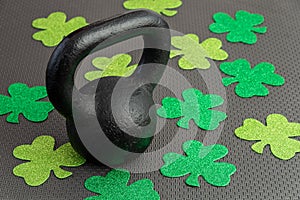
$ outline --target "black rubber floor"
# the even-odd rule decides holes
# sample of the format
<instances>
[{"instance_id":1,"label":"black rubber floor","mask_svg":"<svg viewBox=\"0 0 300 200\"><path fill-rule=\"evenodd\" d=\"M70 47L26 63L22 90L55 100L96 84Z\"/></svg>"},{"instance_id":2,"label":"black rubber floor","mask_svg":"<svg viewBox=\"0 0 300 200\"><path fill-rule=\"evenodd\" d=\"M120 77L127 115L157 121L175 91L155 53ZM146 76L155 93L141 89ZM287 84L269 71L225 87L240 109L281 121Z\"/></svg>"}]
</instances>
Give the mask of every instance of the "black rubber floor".
<instances>
[{"instance_id":1,"label":"black rubber floor","mask_svg":"<svg viewBox=\"0 0 300 200\"><path fill-rule=\"evenodd\" d=\"M173 200L184 199L188 200L241 199L300 199L300 153L287 162L275 158L270 152L268 147L262 155L254 153L250 148L251 142L241 140L235 137L234 132L235 128L241 126L244 119L252 117L264 122L265 118L272 113L279 113L284 115L291 121L300 122L300 102L299 85L300 75L299 71L300 65L299 59L300 51L300 0L222 0L183 0L183 5L178 9L179 13L173 17L164 17L173 29L183 33L194 33L199 35L202 40L209 37L217 37L223 41L223 47L229 54L228 62L240 58L245 58L255 65L260 62L266 61L273 63L276 67L276 72L284 77L286 81L284 86L274 88L270 87L270 95L266 97L256 97L248 99L239 98L234 92L234 86L226 87L227 109L228 119L224 122L224 126L218 142L228 147L229 153L223 160L237 165L237 171L233 176L229 186L220 188L212 186L200 179L201 187L197 188L187 187L184 182L185 177L171 179L163 177L158 171L144 174L132 174L131 182L144 178L148 178L152 180L162 199ZM29 1L13 0L0 0L0 93L7 94L7 88L11 83L22 82L31 86L40 85L45 85L45 73L47 62L54 48L48 48L30 38L36 30L30 26L33 19L48 16L51 12L60 11L67 13L68 17L84 16L89 23L127 11L122 6L122 0L33 0ZM40 135L52 135L57 141L57 146L64 144L68 141L64 118L55 111L49 114L49 119L42 123L34 123L21 119L19 124L10 124L5 121L6 116L0 116L0 199L7 200L27 199L38 200L81 199L93 195L83 187L83 182L89 177L95 175L105 175L110 169L89 163L77 168L72 168L73 176L60 181L53 176L43 185L38 187L28 187L21 178L15 177L12 173L13 168L22 161L16 159L12 156L12 152L15 147L22 144L31 143L34 138ZM254 13L259 13L265 16L265 25L269 28L266 34L258 36L258 42L253 45L236 44L228 43L225 39L225 34L218 35L210 32L207 27L213 22L212 15L220 11L234 15L237 10L244 10ZM178 129L174 121L169 121L167 125L155 139L151 148L156 149L165 145L173 136L173 132ZM200 74L179 70L175 62L171 62L172 66L185 76L194 87L205 90ZM165 96L172 94L163 88L157 90L155 96L157 104ZM207 132L199 130L196 139L203 140Z\"/></svg>"}]
</instances>

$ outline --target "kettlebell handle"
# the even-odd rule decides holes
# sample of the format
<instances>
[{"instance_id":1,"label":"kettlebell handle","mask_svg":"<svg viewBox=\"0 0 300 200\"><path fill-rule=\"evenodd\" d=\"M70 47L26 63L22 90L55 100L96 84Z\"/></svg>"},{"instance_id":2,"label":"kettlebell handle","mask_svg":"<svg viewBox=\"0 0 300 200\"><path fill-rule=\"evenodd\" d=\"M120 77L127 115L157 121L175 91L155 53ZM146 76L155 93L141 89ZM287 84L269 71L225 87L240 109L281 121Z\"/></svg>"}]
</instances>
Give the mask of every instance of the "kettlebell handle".
<instances>
[{"instance_id":1,"label":"kettlebell handle","mask_svg":"<svg viewBox=\"0 0 300 200\"><path fill-rule=\"evenodd\" d=\"M46 72L46 86L49 99L57 110L60 113L67 118L72 118L72 96L74 84L74 75L79 63L97 47L103 43L102 49L124 40L139 36L143 36L144 46L148 46L154 43L164 47L162 49L169 51L170 40L170 36L163 37L160 35L145 31L143 28L158 28L169 29L168 24L156 13L146 10L138 10L105 20L91 24L76 31L67 36L55 49L49 61ZM168 61L168 56L159 49L144 49L139 65L150 63L157 63L165 65ZM134 34L127 35L121 34L129 31ZM108 40L111 38L115 38L112 40Z\"/></svg>"}]
</instances>

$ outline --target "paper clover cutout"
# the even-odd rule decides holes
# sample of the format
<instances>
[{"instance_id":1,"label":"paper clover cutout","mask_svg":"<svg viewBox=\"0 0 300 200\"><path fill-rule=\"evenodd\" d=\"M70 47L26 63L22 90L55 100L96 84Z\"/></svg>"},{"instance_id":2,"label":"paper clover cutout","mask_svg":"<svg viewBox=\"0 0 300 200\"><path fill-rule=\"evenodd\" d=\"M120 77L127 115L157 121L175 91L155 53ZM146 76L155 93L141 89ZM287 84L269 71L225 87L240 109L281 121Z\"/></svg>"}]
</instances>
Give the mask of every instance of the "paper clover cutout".
<instances>
[{"instance_id":1,"label":"paper clover cutout","mask_svg":"<svg viewBox=\"0 0 300 200\"><path fill-rule=\"evenodd\" d=\"M0 115L10 114L6 117L7 122L14 123L20 123L18 118L21 113L24 117L30 121L35 122L40 122L46 120L48 117L48 113L54 109L53 105L49 102L41 101L37 101L46 97L47 97L46 87L42 86L38 86L30 88L25 84L21 83L15 83L9 86L8 91L11 97L0 94L0 105L1 103L0 111Z\"/></svg>"},{"instance_id":2,"label":"paper clover cutout","mask_svg":"<svg viewBox=\"0 0 300 200\"><path fill-rule=\"evenodd\" d=\"M159 170L164 176L173 178L174 177L181 177L189 174L188 178L185 181L187 185L192 186L200 186L198 179L199 176L201 176L210 184L216 186L227 186L230 182L230 176L236 172L236 168L233 164L222 162L214 162L224 157L228 154L228 150L225 146L217 144L209 146L204 146L201 142L194 140L184 142L183 149L187 156L171 152L164 155L163 159L165 163L163 167Z\"/></svg>"},{"instance_id":3,"label":"paper clover cutout","mask_svg":"<svg viewBox=\"0 0 300 200\"><path fill-rule=\"evenodd\" d=\"M252 69L250 64L247 60L243 59L239 59L232 62L225 62L220 65L220 70L224 73L233 77L226 77L222 79L224 86L228 86L231 84L238 82L235 88L235 93L239 96L245 98L256 96L266 96L269 94L269 90L262 84L267 84L273 86L279 86L283 85L285 81L283 77L279 75L274 73L275 72L275 68L271 63L265 62L260 63L253 68Z\"/></svg>"},{"instance_id":4,"label":"paper clover cutout","mask_svg":"<svg viewBox=\"0 0 300 200\"><path fill-rule=\"evenodd\" d=\"M154 186L151 180L147 179L138 180L130 185L127 184L130 178L130 173L124 170L120 171L121 170L113 170L104 177L100 176L95 176L88 178L85 182L85 187L89 190L95 193L100 194L100 196L93 196L84 199L87 200L103 200L107 199L112 200L159 200L160 198L159 194L153 189Z\"/></svg>"},{"instance_id":5,"label":"paper clover cutout","mask_svg":"<svg viewBox=\"0 0 300 200\"><path fill-rule=\"evenodd\" d=\"M151 10L160 14L164 14L166 16L173 16L177 14L177 11L172 9L174 9L179 7L182 5L182 1L180 0L126 0L123 4L124 8L129 9L142 9L142 8Z\"/></svg>"},{"instance_id":6,"label":"paper clover cutout","mask_svg":"<svg viewBox=\"0 0 300 200\"><path fill-rule=\"evenodd\" d=\"M223 112L215 110L210 109L222 105L224 101L221 96L211 94L205 95L200 91L191 87L190 89L184 90L182 94L184 101L182 101L176 98L169 97L165 97L162 101L162 107L157 110L157 114L161 117L171 119L180 118L177 123L178 126L187 129L189 128L189 121L194 119L195 124L199 127L205 130L213 130L218 127L220 122L226 119L227 115Z\"/></svg>"},{"instance_id":7,"label":"paper clover cutout","mask_svg":"<svg viewBox=\"0 0 300 200\"><path fill-rule=\"evenodd\" d=\"M41 41L45 46L52 47L58 45L63 39L63 38L76 30L85 26L88 25L84 17L76 17L66 22L67 17L65 13L61 12L55 12L50 14L47 18L41 18L35 19L32 23L33 28L41 29L41 31L34 33L32 37L36 40Z\"/></svg>"},{"instance_id":8,"label":"paper clover cutout","mask_svg":"<svg viewBox=\"0 0 300 200\"><path fill-rule=\"evenodd\" d=\"M182 36L176 36L172 37L171 41L172 45L181 50L172 50L170 54L170 58L173 58L177 56L181 56L178 62L180 68L185 69L193 69L197 68L202 69L206 69L210 67L210 62L206 59L219 60L225 60L228 58L228 54L223 50L221 48L223 43L219 39L213 38L209 38L199 44L199 39L197 35L193 34L189 34Z\"/></svg>"},{"instance_id":9,"label":"paper clover cutout","mask_svg":"<svg viewBox=\"0 0 300 200\"><path fill-rule=\"evenodd\" d=\"M29 161L20 165L16 166L13 170L14 175L24 178L27 185L34 186L38 186L44 183L49 177L52 170L53 170L55 176L61 179L66 178L72 175L72 173L68 171L61 169L61 166L72 167L80 166L85 163L85 159L80 156L79 154L74 151L70 143L67 143L61 146L57 149L53 151L55 142L54 138L50 136L39 136L33 141L31 145L23 145L19 146L14 149L13 154L16 158Z\"/></svg>"},{"instance_id":10,"label":"paper clover cutout","mask_svg":"<svg viewBox=\"0 0 300 200\"><path fill-rule=\"evenodd\" d=\"M300 124L288 122L285 116L278 114L270 114L266 120L266 126L260 122L254 119L246 119L243 125L235 130L235 135L240 138L244 140L255 141L259 141L255 143L251 147L256 153L262 154L264 149L266 145L270 145L271 152L278 158L283 160L287 160L293 158L297 152L300 152L300 141L299 141L290 137L300 136Z\"/></svg>"},{"instance_id":11,"label":"paper clover cutout","mask_svg":"<svg viewBox=\"0 0 300 200\"><path fill-rule=\"evenodd\" d=\"M92 64L97 68L101 70L87 72L85 75L85 78L90 81L97 79L102 77L115 76L127 77L133 74L138 65L137 64L130 66L128 66L130 63L132 59L130 55L126 54L119 54L112 57L113 58L99 57L93 59Z\"/></svg>"},{"instance_id":12,"label":"paper clover cutout","mask_svg":"<svg viewBox=\"0 0 300 200\"><path fill-rule=\"evenodd\" d=\"M235 15L236 19L231 18L231 16L225 13L221 12L214 14L213 18L216 22L209 26L210 31L220 34L221 33L225 33L229 32L226 37L226 39L230 42L242 42L248 44L253 44L257 42L257 37L255 33L259 33L261 34L266 33L267 29L267 27L256 27L259 25L263 23L264 22L264 18L262 15L258 14L252 14L246 11L242 10L238 11L237 11Z\"/></svg>"}]
</instances>

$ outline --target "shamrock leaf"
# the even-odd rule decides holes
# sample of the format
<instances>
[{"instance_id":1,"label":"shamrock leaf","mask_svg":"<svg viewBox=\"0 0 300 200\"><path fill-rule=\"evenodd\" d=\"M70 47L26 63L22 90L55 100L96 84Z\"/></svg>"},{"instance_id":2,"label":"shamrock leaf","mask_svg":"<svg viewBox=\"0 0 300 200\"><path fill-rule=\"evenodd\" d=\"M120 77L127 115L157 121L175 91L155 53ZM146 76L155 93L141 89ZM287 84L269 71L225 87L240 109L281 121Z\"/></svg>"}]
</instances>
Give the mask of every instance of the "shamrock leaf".
<instances>
[{"instance_id":1,"label":"shamrock leaf","mask_svg":"<svg viewBox=\"0 0 300 200\"><path fill-rule=\"evenodd\" d=\"M228 14L221 12L214 14L213 18L216 22L212 24L209 27L210 30L215 33L224 33L229 32L226 37L227 40L231 42L242 42L248 44L253 44L257 42L257 37L255 33L266 33L267 29L267 27L256 27L259 25L263 23L265 18L261 15L257 14L252 14L246 11L242 10L238 11L237 11L235 16L236 20L232 19Z\"/></svg>"},{"instance_id":2,"label":"shamrock leaf","mask_svg":"<svg viewBox=\"0 0 300 200\"><path fill-rule=\"evenodd\" d=\"M265 62L260 63L253 68L251 68L250 64L247 60L243 59L239 59L232 62L225 62L220 65L221 71L228 75L232 76L234 77L226 77L222 79L223 85L228 86L238 81L238 84L235 89L236 94L241 97L247 98L255 96L267 96L269 93L269 91L262 83L274 86L279 86L283 85L285 81L283 77L279 75L274 73L275 72L275 68L271 63Z\"/></svg>"},{"instance_id":3,"label":"shamrock leaf","mask_svg":"<svg viewBox=\"0 0 300 200\"><path fill-rule=\"evenodd\" d=\"M230 182L230 176L236 171L236 167L232 164L223 162L214 162L221 158L222 158L228 154L228 150L225 146L217 144L209 146L204 146L201 142L194 140L184 142L183 149L187 156L182 155L174 153L168 153L164 155L163 159L166 164L159 170L164 176L173 178L174 177L180 177L189 174L188 178L186 180L186 184L192 186L200 186L198 179L199 176L202 176L206 181L212 185L217 186L227 186Z\"/></svg>"},{"instance_id":4,"label":"shamrock leaf","mask_svg":"<svg viewBox=\"0 0 300 200\"><path fill-rule=\"evenodd\" d=\"M92 62L93 65L100 70L96 71L92 71L88 72L85 74L85 78L90 81L103 77L114 76L128 77L128 76L132 75L138 65L133 65L128 67L132 59L130 55L126 54L119 54L112 57L113 58L99 57L95 58Z\"/></svg>"},{"instance_id":5,"label":"shamrock leaf","mask_svg":"<svg viewBox=\"0 0 300 200\"><path fill-rule=\"evenodd\" d=\"M170 97L165 97L162 101L163 106L157 110L157 113L160 117L172 119L177 118L181 118L177 123L178 126L187 129L189 128L189 121L193 119L197 126L205 130L212 130L216 129L221 121L225 120L227 116L226 113L220 111L212 110L210 109L222 105L224 100L220 96L216 95L208 94L210 95L205 95L200 91L196 89L192 88L183 91L182 95L184 100L184 102L178 99Z\"/></svg>"},{"instance_id":6,"label":"shamrock leaf","mask_svg":"<svg viewBox=\"0 0 300 200\"><path fill-rule=\"evenodd\" d=\"M199 39L197 35L193 34L189 34L182 36L176 36L172 37L171 42L173 46L182 50L172 50L169 58L173 58L177 56L181 56L178 63L182 69L196 69L194 68L206 69L210 67L210 62L206 59L220 60L224 60L228 58L228 54L223 50L221 48L223 43L219 39L213 38L206 39L206 40L199 44Z\"/></svg>"},{"instance_id":7,"label":"shamrock leaf","mask_svg":"<svg viewBox=\"0 0 300 200\"><path fill-rule=\"evenodd\" d=\"M295 152L300 152L300 141L290 138L293 137L300 136L300 123L293 123L289 122L283 115L277 114L271 114L267 117L266 121L267 127L258 121L254 119L246 119L242 127L237 128L235 131L235 135L240 138L245 140L256 141L260 141L253 144L252 148L256 153L262 154L263 150L266 145L270 145L270 148L273 154L279 159L286 160L290 159L295 156Z\"/></svg>"},{"instance_id":8,"label":"shamrock leaf","mask_svg":"<svg viewBox=\"0 0 300 200\"><path fill-rule=\"evenodd\" d=\"M0 111L0 115L9 114L6 120L11 123L19 123L18 115L23 114L25 118L31 121L36 122L40 122L46 120L49 112L53 110L54 108L50 102L38 101L43 98L47 97L46 87L42 86L38 86L30 88L25 84L19 83L15 83L9 86L8 91L11 96L10 97L4 95L0 95L0 105L1 103Z\"/></svg>"},{"instance_id":9,"label":"shamrock leaf","mask_svg":"<svg viewBox=\"0 0 300 200\"><path fill-rule=\"evenodd\" d=\"M159 194L153 189L154 186L151 180L147 179L138 180L130 185L127 185L130 177L130 173L124 170L120 171L121 170L113 170L104 177L100 176L95 176L88 178L85 182L85 187L89 190L95 193L102 195L96 196L85 198L85 200L108 200L106 199L113 200L145 200L143 199L152 200L159 200L160 198Z\"/></svg>"},{"instance_id":10,"label":"shamrock leaf","mask_svg":"<svg viewBox=\"0 0 300 200\"><path fill-rule=\"evenodd\" d=\"M179 7L182 5L182 1L180 0L126 0L123 4L123 6L127 9L140 9L142 8L151 10L160 14L164 14L166 16L173 16L177 14L177 11L175 10L171 10Z\"/></svg>"},{"instance_id":11,"label":"shamrock leaf","mask_svg":"<svg viewBox=\"0 0 300 200\"><path fill-rule=\"evenodd\" d=\"M63 39L63 38L76 30L85 26L88 25L84 17L76 17L66 22L67 17L65 13L61 12L55 12L50 14L47 18L41 18L35 19L32 23L32 27L39 29L43 29L42 30L34 34L33 35L33 39L40 41L46 46L51 47L58 45Z\"/></svg>"},{"instance_id":12,"label":"shamrock leaf","mask_svg":"<svg viewBox=\"0 0 300 200\"><path fill-rule=\"evenodd\" d=\"M17 158L24 160L31 161L16 166L13 170L14 175L24 178L26 183L31 186L38 186L42 184L49 178L51 170L53 170L55 176L61 179L66 178L72 175L72 173L68 171L61 169L60 166L72 167L79 166L85 163L85 159L75 152L69 142L63 145L56 150L53 150L55 142L54 138L50 136L39 136L33 141L31 145L22 145L15 148L12 154Z\"/></svg>"}]
</instances>

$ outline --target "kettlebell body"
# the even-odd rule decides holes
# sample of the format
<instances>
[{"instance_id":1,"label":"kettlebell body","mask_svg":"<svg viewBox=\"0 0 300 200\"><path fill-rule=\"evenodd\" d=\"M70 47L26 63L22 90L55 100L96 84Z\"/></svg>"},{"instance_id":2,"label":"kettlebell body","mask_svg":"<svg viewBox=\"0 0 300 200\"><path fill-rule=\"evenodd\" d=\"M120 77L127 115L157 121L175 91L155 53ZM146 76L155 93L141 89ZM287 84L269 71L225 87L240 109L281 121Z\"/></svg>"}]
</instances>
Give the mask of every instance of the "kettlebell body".
<instances>
[{"instance_id":1,"label":"kettlebell body","mask_svg":"<svg viewBox=\"0 0 300 200\"><path fill-rule=\"evenodd\" d=\"M156 117L149 117L149 110L154 104L152 97L153 91L157 83L160 79L164 71L169 58L170 40L170 34L168 25L158 14L145 10L138 10L105 20L97 22L82 28L72 33L63 40L57 47L53 53L49 61L46 73L46 85L49 99L57 110L66 118L67 130L70 141L75 150L88 159L108 165L116 165L121 164L133 158L147 149L151 142L155 131L155 127ZM138 36L143 36L144 44L144 49L136 71L129 77L105 77L91 82L79 90L74 87L74 76L76 69L82 60L93 51L107 47L117 43Z\"/></svg>"}]
</instances>

